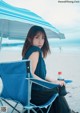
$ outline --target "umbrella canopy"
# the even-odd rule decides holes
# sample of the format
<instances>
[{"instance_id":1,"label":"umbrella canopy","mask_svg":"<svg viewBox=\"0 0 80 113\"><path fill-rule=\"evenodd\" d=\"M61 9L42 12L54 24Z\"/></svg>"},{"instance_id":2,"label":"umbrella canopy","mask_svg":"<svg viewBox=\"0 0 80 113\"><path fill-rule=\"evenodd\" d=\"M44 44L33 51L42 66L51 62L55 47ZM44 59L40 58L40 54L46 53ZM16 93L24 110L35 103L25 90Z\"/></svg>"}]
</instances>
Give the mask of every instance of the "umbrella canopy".
<instances>
[{"instance_id":1,"label":"umbrella canopy","mask_svg":"<svg viewBox=\"0 0 80 113\"><path fill-rule=\"evenodd\" d=\"M46 33L48 38L58 38L62 39L65 38L64 34L59 32L55 27L43 19L39 16L32 12L26 9L19 8L12 6L11 5L4 2L5 1L0 0L0 37L8 38L11 39L15 39L24 40L26 37L27 33L29 29L32 25L38 25L44 27Z\"/></svg>"}]
</instances>

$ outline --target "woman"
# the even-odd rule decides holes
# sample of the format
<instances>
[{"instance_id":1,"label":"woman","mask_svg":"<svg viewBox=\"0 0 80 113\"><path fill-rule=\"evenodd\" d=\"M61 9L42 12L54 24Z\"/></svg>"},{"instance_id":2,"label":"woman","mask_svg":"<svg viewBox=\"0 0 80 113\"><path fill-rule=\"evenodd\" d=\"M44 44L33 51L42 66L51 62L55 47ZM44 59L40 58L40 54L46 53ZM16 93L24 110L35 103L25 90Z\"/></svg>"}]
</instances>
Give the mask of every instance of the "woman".
<instances>
[{"instance_id":1,"label":"woman","mask_svg":"<svg viewBox=\"0 0 80 113\"><path fill-rule=\"evenodd\" d=\"M44 58L46 58L48 53L50 53L49 43L48 42L46 34L43 28L39 26L32 26L29 31L28 33L23 47L22 54L23 59L30 59L31 61L32 71L32 75L37 79L41 80L45 80L53 83L58 84L61 86L65 86L65 82L64 81L54 80L53 78L53 80L49 78L46 74L46 66L44 60ZM32 97L31 102L37 105L39 105L43 103L44 105L44 102L48 100L51 96L51 95L57 91L57 87L56 89L46 90L46 88L43 88L35 84L33 84L32 89L32 95L31 95ZM72 113L64 97L60 96L53 102L51 109L49 113ZM46 113L46 109L42 109L44 110L44 113ZM24 112L27 113L27 112L28 111ZM40 111L37 112L40 113Z\"/></svg>"}]
</instances>

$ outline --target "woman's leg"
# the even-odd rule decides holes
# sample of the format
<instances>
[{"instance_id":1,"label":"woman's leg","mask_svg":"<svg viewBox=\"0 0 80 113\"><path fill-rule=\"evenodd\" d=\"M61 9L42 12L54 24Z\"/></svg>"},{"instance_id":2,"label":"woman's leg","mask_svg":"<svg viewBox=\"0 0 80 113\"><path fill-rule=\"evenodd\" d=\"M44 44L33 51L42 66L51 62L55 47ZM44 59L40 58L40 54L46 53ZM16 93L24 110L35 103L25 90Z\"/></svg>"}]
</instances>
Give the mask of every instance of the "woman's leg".
<instances>
[{"instance_id":1,"label":"woman's leg","mask_svg":"<svg viewBox=\"0 0 80 113\"><path fill-rule=\"evenodd\" d=\"M50 113L71 113L71 111L67 102L65 98L65 97L60 96L58 97L57 97L55 101L53 103L51 108Z\"/></svg>"},{"instance_id":2,"label":"woman's leg","mask_svg":"<svg viewBox=\"0 0 80 113\"><path fill-rule=\"evenodd\" d=\"M62 96L58 96L55 101L53 103L49 112L49 113L73 113L73 112L71 112L70 108L69 108L69 106L66 100L65 97L62 97ZM47 109L44 108L42 109L44 113L46 113L48 108ZM40 110L37 113L41 113ZM32 111L30 113L33 113ZM37 112L37 109L36 109ZM24 112L27 113L27 112ZM75 113L75 112L74 113Z\"/></svg>"},{"instance_id":3,"label":"woman's leg","mask_svg":"<svg viewBox=\"0 0 80 113\"><path fill-rule=\"evenodd\" d=\"M36 105L42 105L49 101L49 100L53 95L53 94L57 93L57 88L53 88L55 89L51 89L43 91L36 91L32 90L31 100L31 104L32 103ZM45 113L47 112L47 108L42 108L42 111ZM39 109L38 113L41 113ZM52 113L54 113L53 111Z\"/></svg>"}]
</instances>

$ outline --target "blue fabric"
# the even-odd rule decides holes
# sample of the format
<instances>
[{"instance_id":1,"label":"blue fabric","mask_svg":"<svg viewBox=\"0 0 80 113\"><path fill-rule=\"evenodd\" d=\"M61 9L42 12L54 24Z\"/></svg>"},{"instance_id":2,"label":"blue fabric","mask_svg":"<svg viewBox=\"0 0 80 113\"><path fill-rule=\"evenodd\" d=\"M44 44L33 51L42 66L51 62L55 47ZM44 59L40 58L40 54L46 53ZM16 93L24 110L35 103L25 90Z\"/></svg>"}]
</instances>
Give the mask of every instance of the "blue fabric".
<instances>
[{"instance_id":1,"label":"blue fabric","mask_svg":"<svg viewBox=\"0 0 80 113\"><path fill-rule=\"evenodd\" d=\"M27 100L28 102L27 98L28 94L28 80L24 78L28 77L25 75L27 75L26 66L26 61L24 62L25 61L20 62L22 61L18 62L4 63L0 63L0 76L2 80L3 84L3 89L1 95L0 93L0 97L7 99L15 100L18 101L23 105L27 105Z\"/></svg>"},{"instance_id":2,"label":"blue fabric","mask_svg":"<svg viewBox=\"0 0 80 113\"><path fill-rule=\"evenodd\" d=\"M71 80L64 80L66 84L67 83L71 83L73 81Z\"/></svg>"},{"instance_id":3,"label":"blue fabric","mask_svg":"<svg viewBox=\"0 0 80 113\"><path fill-rule=\"evenodd\" d=\"M40 48L36 46L31 46L26 53L23 59L28 59L31 54L37 51L39 52L39 58L37 66L35 72L36 75L43 79L45 79L46 75L46 66L44 60L42 56L42 52ZM33 89L40 90L44 90L44 88L38 85L33 84Z\"/></svg>"}]
</instances>

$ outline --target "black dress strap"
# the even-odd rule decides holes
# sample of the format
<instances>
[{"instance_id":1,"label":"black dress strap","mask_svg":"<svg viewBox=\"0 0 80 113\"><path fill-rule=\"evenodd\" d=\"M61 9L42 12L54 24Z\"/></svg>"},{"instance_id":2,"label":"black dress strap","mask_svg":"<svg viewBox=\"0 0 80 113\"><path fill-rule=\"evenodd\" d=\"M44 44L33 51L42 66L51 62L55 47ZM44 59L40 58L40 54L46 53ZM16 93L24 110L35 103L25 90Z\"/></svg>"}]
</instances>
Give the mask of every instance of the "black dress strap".
<instances>
[{"instance_id":1,"label":"black dress strap","mask_svg":"<svg viewBox=\"0 0 80 113\"><path fill-rule=\"evenodd\" d=\"M29 57L32 53L38 51L41 55L41 49L36 46L31 46L26 53L23 59L28 59Z\"/></svg>"}]
</instances>

